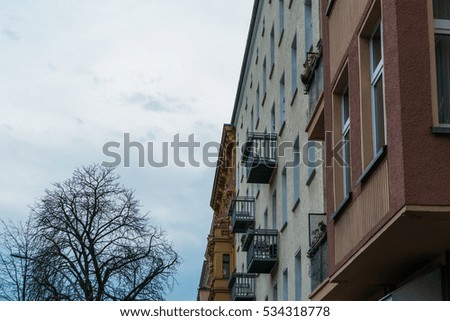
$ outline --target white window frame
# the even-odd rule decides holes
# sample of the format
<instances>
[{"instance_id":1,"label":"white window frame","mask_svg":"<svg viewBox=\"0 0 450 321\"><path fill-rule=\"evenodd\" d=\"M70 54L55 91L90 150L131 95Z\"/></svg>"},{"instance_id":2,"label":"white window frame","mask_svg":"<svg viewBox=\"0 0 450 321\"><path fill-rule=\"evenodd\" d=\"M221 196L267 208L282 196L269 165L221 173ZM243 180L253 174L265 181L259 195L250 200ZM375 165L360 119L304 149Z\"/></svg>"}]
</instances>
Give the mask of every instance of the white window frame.
<instances>
[{"instance_id":1,"label":"white window frame","mask_svg":"<svg viewBox=\"0 0 450 321\"><path fill-rule=\"evenodd\" d=\"M384 98L385 97L384 78L384 65L383 42L383 32L381 18L373 29L373 31L369 39L370 63L371 85L371 93L372 115L372 124L373 146L374 157L386 143L386 114ZM384 131L383 134L384 140L382 145L378 140L378 124L380 120L377 117L375 95L375 86L380 80L382 81L383 91L383 127ZM373 36L379 28L380 30L381 56L380 61L377 66L373 69Z\"/></svg>"},{"instance_id":2,"label":"white window frame","mask_svg":"<svg viewBox=\"0 0 450 321\"><path fill-rule=\"evenodd\" d=\"M450 35L450 20L444 19L434 19L434 35ZM439 106L437 107L437 111L438 115L437 115L439 123L439 126L446 127L450 127L450 123L441 123L439 112ZM438 95L438 93L436 90L436 95ZM436 76L437 78L437 73Z\"/></svg>"},{"instance_id":3,"label":"white window frame","mask_svg":"<svg viewBox=\"0 0 450 321\"><path fill-rule=\"evenodd\" d=\"M349 138L350 132L350 106L348 100L348 119L345 120L345 115L344 110L345 104L345 100L344 98L346 94L349 99L349 89L348 84L343 91L341 97L341 112L342 130L342 134L341 139L344 144L343 147L342 159L347 164L343 164L343 186L344 198L350 193L351 187L351 183L349 178L348 171L350 171L350 159L347 159L346 155L347 149L350 148L350 142Z\"/></svg>"}]
</instances>

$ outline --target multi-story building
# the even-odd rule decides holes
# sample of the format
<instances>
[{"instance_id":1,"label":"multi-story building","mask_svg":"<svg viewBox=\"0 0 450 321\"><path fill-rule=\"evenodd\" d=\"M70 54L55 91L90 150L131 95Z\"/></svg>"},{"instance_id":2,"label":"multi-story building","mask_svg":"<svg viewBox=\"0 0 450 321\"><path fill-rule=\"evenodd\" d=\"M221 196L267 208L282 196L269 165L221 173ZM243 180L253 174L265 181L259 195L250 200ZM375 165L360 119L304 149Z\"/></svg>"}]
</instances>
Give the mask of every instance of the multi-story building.
<instances>
[{"instance_id":1,"label":"multi-story building","mask_svg":"<svg viewBox=\"0 0 450 321\"><path fill-rule=\"evenodd\" d=\"M208 261L204 259L203 263L201 273L198 290L197 291L197 301L208 301L210 292L210 288L208 286L208 281L210 273L209 274L208 265Z\"/></svg>"},{"instance_id":2,"label":"multi-story building","mask_svg":"<svg viewBox=\"0 0 450 321\"><path fill-rule=\"evenodd\" d=\"M235 129L237 146L236 169L236 196L231 205L232 230L236 236L236 270L230 282L233 300L307 300L312 290L326 277L326 264L319 264L325 259L324 252L317 250L323 239L320 233L312 235L312 230L322 232L321 226L326 226L323 193L322 145L318 140L323 140L323 119L316 119L317 110L323 110L322 51L319 13L321 9L318 1L268 0L255 0L231 123Z\"/></svg>"},{"instance_id":3,"label":"multi-story building","mask_svg":"<svg viewBox=\"0 0 450 321\"><path fill-rule=\"evenodd\" d=\"M327 233L329 276L310 297L315 300L436 300L449 299L450 271L450 114L450 0L323 0L324 107L316 117L324 119L321 135L326 136L326 191Z\"/></svg>"},{"instance_id":4,"label":"multi-story building","mask_svg":"<svg viewBox=\"0 0 450 321\"><path fill-rule=\"evenodd\" d=\"M230 125L224 125L223 130L221 143L210 202L210 206L214 210L210 231L207 242L205 257L197 297L198 300L219 301L231 300L231 291L228 286L231 273L235 265L235 260L234 235L231 231L231 219L228 214L231 202L235 195L235 137L234 128Z\"/></svg>"}]
</instances>

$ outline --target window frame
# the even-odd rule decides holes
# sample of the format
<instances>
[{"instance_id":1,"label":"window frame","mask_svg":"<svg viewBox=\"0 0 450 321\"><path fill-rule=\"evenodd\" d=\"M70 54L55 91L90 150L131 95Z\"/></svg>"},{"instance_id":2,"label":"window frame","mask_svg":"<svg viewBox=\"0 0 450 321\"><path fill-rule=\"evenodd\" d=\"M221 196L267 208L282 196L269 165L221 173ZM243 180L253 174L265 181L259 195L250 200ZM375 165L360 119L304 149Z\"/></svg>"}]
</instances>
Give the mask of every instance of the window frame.
<instances>
[{"instance_id":1,"label":"window frame","mask_svg":"<svg viewBox=\"0 0 450 321\"><path fill-rule=\"evenodd\" d=\"M383 42L383 26L381 18L380 18L374 27L369 39L370 75L372 120L372 139L373 155L377 155L386 144L386 122L385 97L384 65ZM376 86L380 80L381 82L383 93L382 107L383 119L381 120L383 125L383 141L379 141L378 137L380 121L378 118L377 110L379 102L376 101ZM381 54L380 61L374 69L374 54L373 37L379 29L380 35L380 52Z\"/></svg>"},{"instance_id":2,"label":"window frame","mask_svg":"<svg viewBox=\"0 0 450 321\"><path fill-rule=\"evenodd\" d=\"M434 0L430 0L430 4L429 8L433 26L432 31L430 46L432 53L432 61L434 61L434 66L432 71L434 75L435 88L433 86L433 103L434 107L433 110L433 114L434 123L433 132L440 134L450 134L450 120L448 123L442 122L440 118L439 103L439 94L438 71L437 61L436 42L436 36L439 35L450 36L450 19L436 19L434 11Z\"/></svg>"},{"instance_id":3,"label":"window frame","mask_svg":"<svg viewBox=\"0 0 450 321\"><path fill-rule=\"evenodd\" d=\"M341 95L341 124L342 128L341 133L341 141L344 143L343 148L342 159L346 164L342 164L343 176L343 191L344 199L350 194L351 190L351 170L350 161L351 157L350 146L350 101L349 88L348 83L344 88ZM348 109L348 117L346 120L344 111L345 107L349 108ZM348 106L345 105L345 96L348 96L347 102ZM349 159L347 159L347 150L349 153Z\"/></svg>"},{"instance_id":4,"label":"window frame","mask_svg":"<svg viewBox=\"0 0 450 321\"><path fill-rule=\"evenodd\" d=\"M231 275L231 256L229 253L226 253L222 254L222 276L224 279L228 279ZM228 260L226 261L225 259L227 256ZM226 268L227 265L227 270Z\"/></svg>"}]
</instances>

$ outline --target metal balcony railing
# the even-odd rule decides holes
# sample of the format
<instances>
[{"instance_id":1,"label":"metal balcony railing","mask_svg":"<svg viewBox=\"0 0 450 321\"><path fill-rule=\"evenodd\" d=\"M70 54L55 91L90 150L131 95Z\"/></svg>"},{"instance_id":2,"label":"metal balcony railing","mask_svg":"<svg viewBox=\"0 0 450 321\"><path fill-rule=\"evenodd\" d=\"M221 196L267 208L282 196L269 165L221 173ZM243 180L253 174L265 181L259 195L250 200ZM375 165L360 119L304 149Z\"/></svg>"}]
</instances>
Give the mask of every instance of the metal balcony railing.
<instances>
[{"instance_id":1,"label":"metal balcony railing","mask_svg":"<svg viewBox=\"0 0 450 321\"><path fill-rule=\"evenodd\" d=\"M278 231L270 229L258 229L254 230L249 230L244 243L244 251L247 251L247 267L248 273L270 273L273 267L278 261Z\"/></svg>"},{"instance_id":2,"label":"metal balcony railing","mask_svg":"<svg viewBox=\"0 0 450 321\"><path fill-rule=\"evenodd\" d=\"M241 164L247 168L247 183L260 183L264 184L268 183L277 164L277 135L273 133L261 133L249 132L247 138L247 140L243 147Z\"/></svg>"},{"instance_id":3,"label":"metal balcony railing","mask_svg":"<svg viewBox=\"0 0 450 321\"><path fill-rule=\"evenodd\" d=\"M255 288L256 278L256 274L246 273L235 273L230 280L229 288L231 288L232 298L233 301L252 301L256 299L256 292Z\"/></svg>"},{"instance_id":4,"label":"metal balcony railing","mask_svg":"<svg viewBox=\"0 0 450 321\"><path fill-rule=\"evenodd\" d=\"M248 228L253 227L255 220L255 202L254 198L250 197L241 197L233 200L230 209L230 214L232 217L232 229L233 233L243 233L247 232Z\"/></svg>"},{"instance_id":5,"label":"metal balcony railing","mask_svg":"<svg viewBox=\"0 0 450 321\"><path fill-rule=\"evenodd\" d=\"M312 292L326 279L328 275L327 236L327 228L326 224L322 221L320 221L315 228L310 226L310 241L310 248L307 253L307 256L310 260L310 267L311 287Z\"/></svg>"}]
</instances>

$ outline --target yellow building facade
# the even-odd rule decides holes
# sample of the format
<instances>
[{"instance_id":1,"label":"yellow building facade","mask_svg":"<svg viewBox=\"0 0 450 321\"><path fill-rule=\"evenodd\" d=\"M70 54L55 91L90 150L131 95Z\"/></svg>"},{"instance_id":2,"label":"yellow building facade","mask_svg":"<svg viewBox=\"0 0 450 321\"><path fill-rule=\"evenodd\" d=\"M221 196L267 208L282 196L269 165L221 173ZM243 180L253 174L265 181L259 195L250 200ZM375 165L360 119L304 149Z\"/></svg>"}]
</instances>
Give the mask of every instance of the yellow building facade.
<instances>
[{"instance_id":1,"label":"yellow building facade","mask_svg":"<svg viewBox=\"0 0 450 321\"><path fill-rule=\"evenodd\" d=\"M235 242L234 235L231 231L231 218L229 215L229 210L231 202L235 196L235 152L236 142L234 130L231 125L224 125L212 192L211 196L210 205L213 210L213 216L205 254L205 262L203 266L198 298L200 300L216 301L224 301L231 300L231 292L228 285L230 277L235 268L235 251L234 246Z\"/></svg>"}]
</instances>

